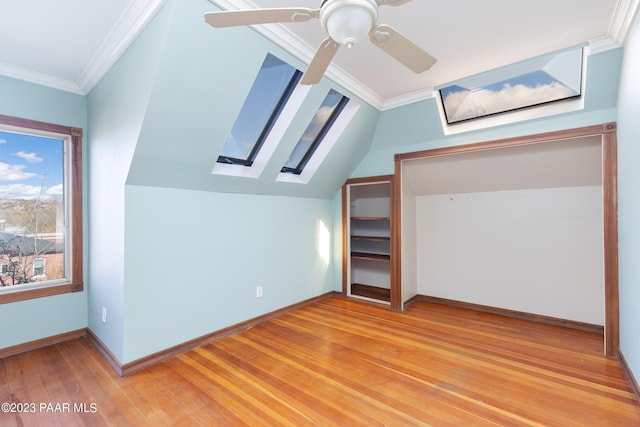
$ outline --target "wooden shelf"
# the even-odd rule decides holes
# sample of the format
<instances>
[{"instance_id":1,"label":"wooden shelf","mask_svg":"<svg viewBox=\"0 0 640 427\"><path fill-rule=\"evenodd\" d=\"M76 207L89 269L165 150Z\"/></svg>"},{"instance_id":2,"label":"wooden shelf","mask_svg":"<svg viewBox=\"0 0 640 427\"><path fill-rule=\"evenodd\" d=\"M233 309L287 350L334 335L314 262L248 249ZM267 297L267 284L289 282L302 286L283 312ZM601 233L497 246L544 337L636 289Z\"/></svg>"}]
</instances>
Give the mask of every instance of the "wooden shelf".
<instances>
[{"instance_id":1,"label":"wooden shelf","mask_svg":"<svg viewBox=\"0 0 640 427\"><path fill-rule=\"evenodd\" d=\"M370 253L360 252L351 252L351 257L353 258L365 260L376 261L389 262L390 260L390 255Z\"/></svg>"},{"instance_id":2,"label":"wooden shelf","mask_svg":"<svg viewBox=\"0 0 640 427\"><path fill-rule=\"evenodd\" d=\"M353 240L363 240L367 241L386 242L390 242L390 237L378 236L368 236L356 235L352 235L351 238Z\"/></svg>"},{"instance_id":3,"label":"wooden shelf","mask_svg":"<svg viewBox=\"0 0 640 427\"><path fill-rule=\"evenodd\" d=\"M351 283L351 295L365 297L388 302L390 301L390 289L380 287L357 283Z\"/></svg>"},{"instance_id":4,"label":"wooden shelf","mask_svg":"<svg viewBox=\"0 0 640 427\"><path fill-rule=\"evenodd\" d=\"M351 217L351 220L360 221L390 221L390 218L388 217Z\"/></svg>"}]
</instances>

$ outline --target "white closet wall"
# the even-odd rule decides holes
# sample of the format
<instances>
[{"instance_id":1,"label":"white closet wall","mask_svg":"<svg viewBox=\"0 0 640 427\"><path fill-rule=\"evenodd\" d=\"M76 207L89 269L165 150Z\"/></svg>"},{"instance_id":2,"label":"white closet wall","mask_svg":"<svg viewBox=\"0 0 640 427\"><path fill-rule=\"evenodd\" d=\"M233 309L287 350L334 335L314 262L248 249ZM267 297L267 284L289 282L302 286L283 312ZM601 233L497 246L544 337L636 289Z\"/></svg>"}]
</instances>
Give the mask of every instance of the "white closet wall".
<instances>
[{"instance_id":1,"label":"white closet wall","mask_svg":"<svg viewBox=\"0 0 640 427\"><path fill-rule=\"evenodd\" d=\"M600 325L604 325L604 310L602 186L582 186L575 187L429 195L415 197L417 284L419 294Z\"/></svg>"}]
</instances>

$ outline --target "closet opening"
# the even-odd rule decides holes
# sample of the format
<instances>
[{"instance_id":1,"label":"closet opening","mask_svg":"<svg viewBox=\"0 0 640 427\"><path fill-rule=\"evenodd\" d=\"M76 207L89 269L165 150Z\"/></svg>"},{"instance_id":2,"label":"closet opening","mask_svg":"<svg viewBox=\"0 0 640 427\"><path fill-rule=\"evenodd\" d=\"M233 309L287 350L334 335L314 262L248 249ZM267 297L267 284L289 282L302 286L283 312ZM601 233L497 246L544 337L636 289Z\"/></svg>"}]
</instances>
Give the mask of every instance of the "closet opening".
<instances>
[{"instance_id":1,"label":"closet opening","mask_svg":"<svg viewBox=\"0 0 640 427\"><path fill-rule=\"evenodd\" d=\"M604 353L612 357L617 356L618 340L617 206L616 123L395 155L395 184L400 210L395 222L398 250L394 251L395 277L401 296L402 308L416 298L490 309L500 312L522 314L522 317L604 332Z\"/></svg>"}]
</instances>

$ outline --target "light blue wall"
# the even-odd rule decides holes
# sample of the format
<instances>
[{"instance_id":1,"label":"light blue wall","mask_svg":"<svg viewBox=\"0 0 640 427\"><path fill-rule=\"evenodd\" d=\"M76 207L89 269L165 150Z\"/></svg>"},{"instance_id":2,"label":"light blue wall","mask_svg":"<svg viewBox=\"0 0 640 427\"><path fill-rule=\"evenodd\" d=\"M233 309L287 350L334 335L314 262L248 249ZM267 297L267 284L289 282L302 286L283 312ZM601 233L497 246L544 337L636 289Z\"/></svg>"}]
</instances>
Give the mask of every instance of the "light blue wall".
<instances>
[{"instance_id":1,"label":"light blue wall","mask_svg":"<svg viewBox=\"0 0 640 427\"><path fill-rule=\"evenodd\" d=\"M640 382L640 170L637 163L640 158L640 85L638 79L640 72L640 19L637 14L626 43L618 103L618 162L619 232L619 278L620 308L620 349L636 379Z\"/></svg>"},{"instance_id":2,"label":"light blue wall","mask_svg":"<svg viewBox=\"0 0 640 427\"><path fill-rule=\"evenodd\" d=\"M3 76L0 76L0 114L61 125L82 128L84 132L84 139L86 140L87 121L86 98L83 96Z\"/></svg>"},{"instance_id":3,"label":"light blue wall","mask_svg":"<svg viewBox=\"0 0 640 427\"><path fill-rule=\"evenodd\" d=\"M128 185L126 192L126 233L124 362L130 361L220 329L330 291L334 289L334 276L331 265L333 239L341 237L332 235L333 201L321 199L234 194ZM263 286L263 298L256 298L256 286Z\"/></svg>"},{"instance_id":4,"label":"light blue wall","mask_svg":"<svg viewBox=\"0 0 640 427\"><path fill-rule=\"evenodd\" d=\"M334 235L335 193L369 148L379 112L364 105L325 162L324 169L307 185L276 183L275 179L294 140L282 142L274 155L274 164L258 180L211 176L213 165L266 53L274 52L288 61L297 62L250 29L231 29L229 33L217 31L203 23L203 13L215 8L208 1L183 2L168 0L148 28L88 97L90 133L90 261L89 326L122 364L211 332L341 287L333 267L334 247L338 247ZM310 104L303 108L291 127L302 132L330 86L326 80L312 89ZM327 260L318 255L318 229L326 240ZM265 297L255 299L255 286L263 286ZM100 321L103 306L107 311L107 323Z\"/></svg>"},{"instance_id":5,"label":"light blue wall","mask_svg":"<svg viewBox=\"0 0 640 427\"><path fill-rule=\"evenodd\" d=\"M17 327L5 327L0 335L0 348L8 347L87 327L87 274L85 265L85 291L77 293L60 295L0 305L0 325L13 325ZM0 114L79 128L83 128L84 138L86 142L87 119L86 114L86 101L83 96L72 94L54 89L0 76ZM86 171L83 171L83 179L86 189ZM83 142L83 152L87 147ZM85 243L87 239L85 226ZM86 160L86 153L82 155Z\"/></svg>"},{"instance_id":6,"label":"light blue wall","mask_svg":"<svg viewBox=\"0 0 640 427\"><path fill-rule=\"evenodd\" d=\"M353 173L352 177L356 177L394 173L393 158L394 154L410 152L447 146L451 146L578 127L613 121L617 118L616 105L621 63L623 53L623 49L615 49L603 53L592 55L588 58L585 107L582 111L491 128L484 130L445 136L439 118L435 99L431 99L383 112L379 119L370 151Z\"/></svg>"},{"instance_id":7,"label":"light blue wall","mask_svg":"<svg viewBox=\"0 0 640 427\"><path fill-rule=\"evenodd\" d=\"M137 40L88 96L89 138L88 162L89 178L89 269L88 326L107 347L118 360L123 360L124 307L125 227L125 185L134 151L144 119L156 73L173 13L173 5L165 5ZM101 321L102 306L107 309L107 323Z\"/></svg>"},{"instance_id":8,"label":"light blue wall","mask_svg":"<svg viewBox=\"0 0 640 427\"><path fill-rule=\"evenodd\" d=\"M363 103L346 131L333 147L323 164L306 185L276 182L279 172L332 85L327 79L313 86L275 150L259 179L250 179L210 174L266 55L271 53L304 71L306 66L250 28L245 27L217 29L204 24L203 13L216 9L209 1L177 2L152 93L127 180L129 184L225 192L282 195L302 197L331 198L356 165L369 149L379 112Z\"/></svg>"}]
</instances>

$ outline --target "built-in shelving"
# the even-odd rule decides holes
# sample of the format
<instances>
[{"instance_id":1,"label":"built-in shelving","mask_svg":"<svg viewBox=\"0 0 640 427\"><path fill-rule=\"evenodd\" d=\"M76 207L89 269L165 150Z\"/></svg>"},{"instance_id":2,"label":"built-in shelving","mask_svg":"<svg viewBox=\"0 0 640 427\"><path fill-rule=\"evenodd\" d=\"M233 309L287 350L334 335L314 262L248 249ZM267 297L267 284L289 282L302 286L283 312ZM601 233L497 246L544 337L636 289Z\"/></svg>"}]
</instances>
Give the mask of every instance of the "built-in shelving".
<instances>
[{"instance_id":1,"label":"built-in shelving","mask_svg":"<svg viewBox=\"0 0 640 427\"><path fill-rule=\"evenodd\" d=\"M391 249L391 176L386 176L367 179L348 180L343 189L343 201L345 205L343 210L345 229L345 254L343 291L348 296L386 303L390 303L391 287L391 262L392 258Z\"/></svg>"}]
</instances>

